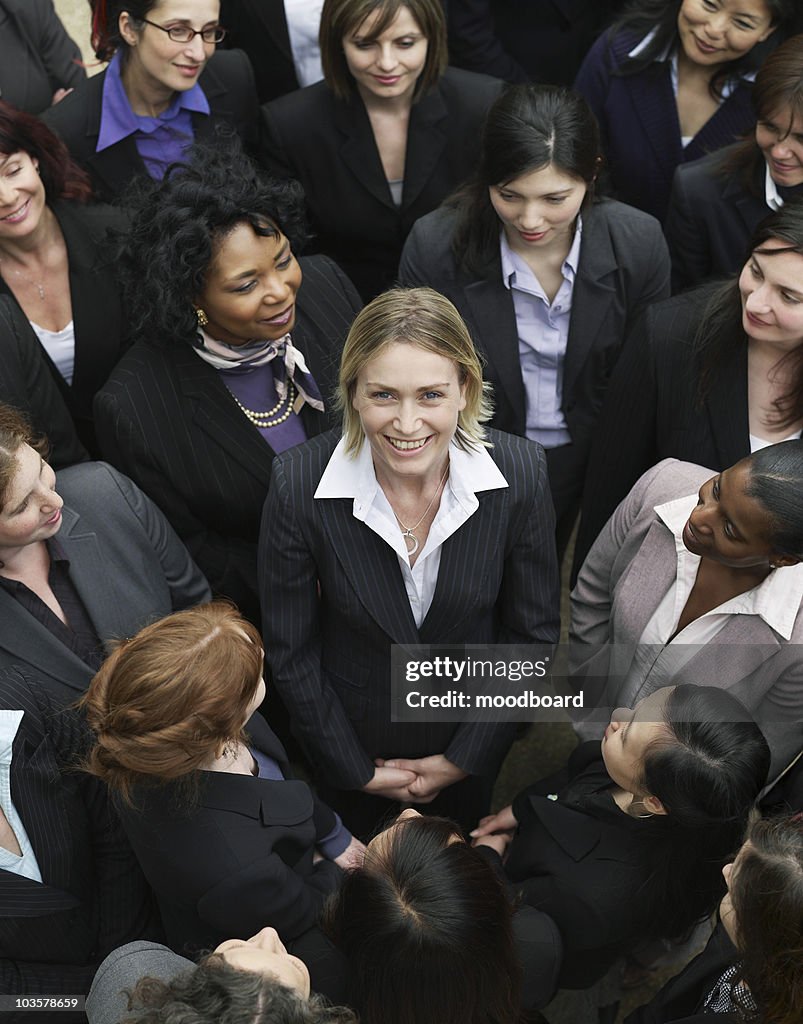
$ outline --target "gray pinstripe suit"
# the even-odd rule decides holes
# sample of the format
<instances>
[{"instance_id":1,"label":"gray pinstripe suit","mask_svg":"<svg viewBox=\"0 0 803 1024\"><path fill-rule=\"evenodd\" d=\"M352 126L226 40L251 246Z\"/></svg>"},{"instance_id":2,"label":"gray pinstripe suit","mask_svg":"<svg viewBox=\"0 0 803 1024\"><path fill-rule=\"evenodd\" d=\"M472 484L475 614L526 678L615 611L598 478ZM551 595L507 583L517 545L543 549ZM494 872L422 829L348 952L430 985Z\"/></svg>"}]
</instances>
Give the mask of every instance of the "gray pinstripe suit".
<instances>
[{"instance_id":1,"label":"gray pinstripe suit","mask_svg":"<svg viewBox=\"0 0 803 1024\"><path fill-rule=\"evenodd\" d=\"M260 588L267 655L275 681L291 713L294 726L327 786L359 790L373 776L373 757L420 757L440 752L470 775L493 779L513 737L509 725L439 723L415 725L390 722L390 644L555 642L559 631L559 582L554 541L554 521L543 450L535 443L491 430L492 455L510 487L478 494L480 508L444 543L435 597L420 630L416 628L395 553L371 529L352 517L352 499L313 500L314 491L340 436L332 431L275 458L271 486L263 514L259 556Z\"/></svg>"}]
</instances>

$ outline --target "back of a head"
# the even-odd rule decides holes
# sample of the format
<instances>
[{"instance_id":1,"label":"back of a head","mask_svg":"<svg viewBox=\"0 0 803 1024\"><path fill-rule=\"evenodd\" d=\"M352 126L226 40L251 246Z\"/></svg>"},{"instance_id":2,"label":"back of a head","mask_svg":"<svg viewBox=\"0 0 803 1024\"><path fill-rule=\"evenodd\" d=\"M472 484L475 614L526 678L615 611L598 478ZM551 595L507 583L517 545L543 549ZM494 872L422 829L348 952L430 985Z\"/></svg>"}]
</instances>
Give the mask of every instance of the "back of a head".
<instances>
[{"instance_id":1,"label":"back of a head","mask_svg":"<svg viewBox=\"0 0 803 1024\"><path fill-rule=\"evenodd\" d=\"M746 493L758 500L769 516L772 532L769 539L775 555L785 555L803 560L803 453L803 440L789 440L765 447L749 457L750 470Z\"/></svg>"},{"instance_id":2,"label":"back of a head","mask_svg":"<svg viewBox=\"0 0 803 1024\"><path fill-rule=\"evenodd\" d=\"M418 818L398 823L387 832L381 850L370 849L364 867L346 877L330 909L328 924L331 936L349 962L349 1003L356 1008L362 1024L511 1024L518 1019L520 970L514 951L511 924L512 911L504 890L484 856L457 838L456 825L444 819Z\"/></svg>"},{"instance_id":3,"label":"back of a head","mask_svg":"<svg viewBox=\"0 0 803 1024\"><path fill-rule=\"evenodd\" d=\"M731 878L730 895L736 918L737 941L740 955L741 972L759 1009L761 1021L767 1024L799 1024L803 997L803 816L799 815L757 821L752 827Z\"/></svg>"},{"instance_id":4,"label":"back of a head","mask_svg":"<svg viewBox=\"0 0 803 1024\"><path fill-rule=\"evenodd\" d=\"M799 34L787 40L771 53L757 73L751 97L758 120L767 120L789 112L792 116L803 117L803 34ZM783 132L791 126L782 122L778 126Z\"/></svg>"},{"instance_id":5,"label":"back of a head","mask_svg":"<svg viewBox=\"0 0 803 1024\"><path fill-rule=\"evenodd\" d=\"M42 454L46 454L47 445L44 439L36 439L26 417L13 406L0 402L0 509L2 509L9 487L19 468L17 456L20 449L24 444L29 444Z\"/></svg>"},{"instance_id":6,"label":"back of a head","mask_svg":"<svg viewBox=\"0 0 803 1024\"><path fill-rule=\"evenodd\" d=\"M221 744L241 736L247 707L257 690L262 672L262 644L257 630L225 602L215 602L178 612L159 620L120 645L101 666L82 701L89 726L97 738L85 768L127 799L137 784L188 778L214 757Z\"/></svg>"}]
</instances>

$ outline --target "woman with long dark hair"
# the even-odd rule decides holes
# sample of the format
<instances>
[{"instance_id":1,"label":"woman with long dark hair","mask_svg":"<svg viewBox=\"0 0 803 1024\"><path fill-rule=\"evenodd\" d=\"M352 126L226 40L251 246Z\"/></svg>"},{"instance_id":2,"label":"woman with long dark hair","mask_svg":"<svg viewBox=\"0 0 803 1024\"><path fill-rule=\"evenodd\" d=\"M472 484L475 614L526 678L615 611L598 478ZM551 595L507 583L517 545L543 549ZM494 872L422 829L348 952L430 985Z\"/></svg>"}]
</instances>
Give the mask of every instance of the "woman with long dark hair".
<instances>
[{"instance_id":1,"label":"woman with long dark hair","mask_svg":"<svg viewBox=\"0 0 803 1024\"><path fill-rule=\"evenodd\" d=\"M679 939L713 911L724 890L721 869L741 840L751 808L766 780L770 756L764 736L737 699L713 687L688 684L659 689L630 709L616 709L601 741L584 743L573 752L566 773L543 780L519 793L512 805L483 820L473 834L476 842L507 853L505 870L528 904L546 912L558 924L565 946L560 987L582 989L594 983L620 957L653 939Z\"/></svg>"},{"instance_id":2,"label":"woman with long dark hair","mask_svg":"<svg viewBox=\"0 0 803 1024\"><path fill-rule=\"evenodd\" d=\"M73 161L63 143L39 119L0 100L0 289L21 311L30 325L28 345L40 345L49 369L69 409L84 445L97 455L92 418L92 399L128 345L118 284L106 244L108 232L125 230L126 218L117 208L88 204L92 189L86 173Z\"/></svg>"},{"instance_id":3,"label":"woman with long dark hair","mask_svg":"<svg viewBox=\"0 0 803 1024\"><path fill-rule=\"evenodd\" d=\"M800 436L803 419L803 202L790 202L761 222L750 241L750 254L738 277L682 294L651 307L629 337L602 408L589 463L575 556L577 568L612 512L643 472L668 456L721 470L765 445Z\"/></svg>"},{"instance_id":4,"label":"woman with long dark hair","mask_svg":"<svg viewBox=\"0 0 803 1024\"><path fill-rule=\"evenodd\" d=\"M782 44L771 54L757 74L751 97L756 119L755 129L747 138L719 152L677 168L664 230L671 252L673 291L699 284L709 278L735 273L739 269L751 235L761 220L789 200L803 201L803 35L798 35Z\"/></svg>"},{"instance_id":5,"label":"woman with long dark hair","mask_svg":"<svg viewBox=\"0 0 803 1024\"><path fill-rule=\"evenodd\" d=\"M641 311L668 294L669 259L659 225L651 217L616 202L595 200L595 186L602 159L594 116L580 95L554 87L520 85L507 90L490 110L483 130L478 168L470 183L442 208L417 222L404 248L400 270L402 284L426 284L447 296L458 307L486 361L485 375L494 388L493 426L540 442L546 449L560 547L565 546L576 515L594 424L610 374L628 330Z\"/></svg>"},{"instance_id":6,"label":"woman with long dark hair","mask_svg":"<svg viewBox=\"0 0 803 1024\"><path fill-rule=\"evenodd\" d=\"M131 180L147 176L160 181L169 165L182 160L194 140L215 139L215 125L228 124L249 147L255 147L258 109L252 68L243 51L214 52L226 34L219 22L219 0L195 0L190 5L179 0L92 0L92 42L99 60L110 62L101 74L90 77L45 116L48 124L63 139L75 160L89 172L96 195L108 202L117 202Z\"/></svg>"},{"instance_id":7,"label":"woman with long dark hair","mask_svg":"<svg viewBox=\"0 0 803 1024\"><path fill-rule=\"evenodd\" d=\"M417 219L434 209L470 172L476 158L476 138L485 112L499 93L502 83L490 77L447 67L447 31L441 0L325 0L321 14L320 39L324 81L277 99L263 107L262 160L273 173L298 179L303 185L319 250L339 262L366 301L394 283L403 241Z\"/></svg>"},{"instance_id":8,"label":"woman with long dark hair","mask_svg":"<svg viewBox=\"0 0 803 1024\"><path fill-rule=\"evenodd\" d=\"M574 86L585 96L599 120L615 196L664 220L673 174L677 166L735 141L753 125L750 103L751 80L775 40L789 34L799 17L797 0L635 0L599 39L586 56Z\"/></svg>"}]
</instances>

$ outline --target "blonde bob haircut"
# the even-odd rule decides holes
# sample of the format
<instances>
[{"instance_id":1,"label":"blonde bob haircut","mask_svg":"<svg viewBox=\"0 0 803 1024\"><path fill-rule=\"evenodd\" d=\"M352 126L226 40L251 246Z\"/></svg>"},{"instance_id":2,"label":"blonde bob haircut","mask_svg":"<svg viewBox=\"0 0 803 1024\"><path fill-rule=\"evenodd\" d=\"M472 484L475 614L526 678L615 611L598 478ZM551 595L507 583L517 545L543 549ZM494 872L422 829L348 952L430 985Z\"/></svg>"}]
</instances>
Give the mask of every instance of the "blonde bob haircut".
<instances>
[{"instance_id":1,"label":"blonde bob haircut","mask_svg":"<svg viewBox=\"0 0 803 1024\"><path fill-rule=\"evenodd\" d=\"M338 99L347 100L355 91L355 83L349 70L343 47L344 38L359 28L365 20L375 12L380 12L371 35L364 38L371 43L388 28L402 8L408 9L428 43L425 64L416 84L414 101L432 88L445 71L448 62L447 29L441 0L324 0L321 16L319 39L323 72L326 83Z\"/></svg>"},{"instance_id":2,"label":"blonde bob haircut","mask_svg":"<svg viewBox=\"0 0 803 1024\"><path fill-rule=\"evenodd\" d=\"M450 360L456 366L461 387L465 387L466 406L458 415L455 443L465 452L484 445L490 447L483 424L491 418L490 386L482 380L482 365L467 328L457 309L447 298L430 288L394 288L373 299L355 318L346 340L341 361L336 406L342 413L346 452L357 454L365 438L360 419L353 405L358 377L365 366L386 346L393 343L414 345Z\"/></svg>"},{"instance_id":3,"label":"blonde bob haircut","mask_svg":"<svg viewBox=\"0 0 803 1024\"><path fill-rule=\"evenodd\" d=\"M193 776L231 740L243 738L247 709L258 688L263 669L263 649L260 633L227 602L219 601L176 612L148 625L122 644L106 659L80 702L96 739L83 768L101 779L128 804L137 785L171 781Z\"/></svg>"}]
</instances>

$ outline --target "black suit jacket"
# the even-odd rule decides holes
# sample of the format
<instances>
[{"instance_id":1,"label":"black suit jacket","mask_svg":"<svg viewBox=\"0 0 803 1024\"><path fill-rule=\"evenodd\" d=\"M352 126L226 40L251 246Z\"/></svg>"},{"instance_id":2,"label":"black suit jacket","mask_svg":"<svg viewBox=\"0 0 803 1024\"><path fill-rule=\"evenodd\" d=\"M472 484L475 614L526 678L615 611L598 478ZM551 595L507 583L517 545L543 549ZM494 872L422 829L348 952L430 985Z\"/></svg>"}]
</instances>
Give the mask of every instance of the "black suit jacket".
<instances>
[{"instance_id":1,"label":"black suit jacket","mask_svg":"<svg viewBox=\"0 0 803 1024\"><path fill-rule=\"evenodd\" d=\"M672 284L674 292L698 285L711 278L738 273L747 259L750 239L758 223L771 212L764 199L765 165L763 160L758 164L753 184L756 194L752 194L744 187L739 174L722 172L722 164L739 144L687 164L680 165L675 173L665 225L665 232L672 260Z\"/></svg>"},{"instance_id":2,"label":"black suit jacket","mask_svg":"<svg viewBox=\"0 0 803 1024\"><path fill-rule=\"evenodd\" d=\"M30 670L5 668L0 675L0 708L25 712L12 747L11 783L12 797L36 857L42 879L41 883L0 868L0 992L10 994L86 994L99 962L115 947L138 938L159 938L161 932L154 913L152 897L101 783L73 769L76 761L86 750L87 730L74 711L60 712Z\"/></svg>"},{"instance_id":3,"label":"black suit jacket","mask_svg":"<svg viewBox=\"0 0 803 1024\"><path fill-rule=\"evenodd\" d=\"M659 224L649 215L610 200L592 205L583 216L583 230L579 264L572 297L572 309L563 376L562 408L574 444L587 451L607 383L629 328L645 307L669 294L669 258ZM399 275L402 285L428 285L444 294L458 307L486 361L484 374L494 387L494 428L524 436L526 425L526 400L519 356L519 342L512 293L504 284L498 246L481 276L471 277L457 266L451 250L456 221L455 211L443 207L416 223L403 250Z\"/></svg>"},{"instance_id":4,"label":"black suit jacket","mask_svg":"<svg viewBox=\"0 0 803 1024\"><path fill-rule=\"evenodd\" d=\"M109 244L109 232L126 233L129 219L120 209L104 205L83 205L75 202L57 201L51 205L65 239L69 266L69 284L75 335L75 360L73 382L69 386L43 348L46 363L75 421L81 440L96 458L98 454L92 418L92 400L124 352L128 344L122 313L120 291ZM16 304L16 300L4 280L0 279L0 293L5 294ZM38 340L29 327L33 340L38 344Z\"/></svg>"},{"instance_id":5,"label":"black suit jacket","mask_svg":"<svg viewBox=\"0 0 803 1024\"><path fill-rule=\"evenodd\" d=\"M717 286L709 285L661 302L649 309L633 331L615 371L601 413L590 456L575 554L576 571L605 523L642 474L664 458L672 457L720 471L750 454L747 384L747 350L744 344L735 349L729 362L719 367L712 376L711 386L703 406L696 401L700 370L693 351L693 341L707 303Z\"/></svg>"},{"instance_id":6,"label":"black suit jacket","mask_svg":"<svg viewBox=\"0 0 803 1024\"><path fill-rule=\"evenodd\" d=\"M104 456L131 477L159 505L207 577L214 592L231 598L252 621L259 622L256 570L256 549L261 511L268 488L273 450L239 409L216 371L183 343L167 340L163 348L137 343L120 362L95 402L98 430ZM344 339L361 303L349 280L331 261L321 257L302 258L303 282L297 296L297 316L292 342L303 352L328 409L323 415L305 404L301 415L308 437L321 432L336 423L331 404Z\"/></svg>"},{"instance_id":7,"label":"black suit jacket","mask_svg":"<svg viewBox=\"0 0 803 1024\"><path fill-rule=\"evenodd\" d=\"M728 1024L743 1020L740 1014L705 1014L702 1008L705 999L717 983L724 971L738 959L738 953L720 922L713 933L704 950L685 967L682 972L669 980L648 1004L638 1008L625 1019L625 1024L711 1024L712 1020L718 1024Z\"/></svg>"},{"instance_id":8,"label":"black suit jacket","mask_svg":"<svg viewBox=\"0 0 803 1024\"><path fill-rule=\"evenodd\" d=\"M323 82L268 103L263 108L262 162L275 174L298 179L304 187L318 248L339 262L366 301L393 284L403 243L414 222L433 209L472 172L476 161L478 136L487 110L503 88L498 80L449 68L433 89L413 106L409 123L402 204L397 209L388 187L365 106L356 93L347 102L338 101Z\"/></svg>"},{"instance_id":9,"label":"black suit jacket","mask_svg":"<svg viewBox=\"0 0 803 1024\"><path fill-rule=\"evenodd\" d=\"M300 85L296 72L283 0L222 0L220 10L220 22L227 30L225 46L242 49L248 56L253 66L258 99L261 104L298 89Z\"/></svg>"},{"instance_id":10,"label":"black suit jacket","mask_svg":"<svg viewBox=\"0 0 803 1024\"><path fill-rule=\"evenodd\" d=\"M88 454L79 440L67 406L54 380L44 352L22 311L10 297L0 295L0 401L13 406L27 415L35 431L47 436L50 444L49 463L58 469L88 459Z\"/></svg>"},{"instance_id":11,"label":"black suit jacket","mask_svg":"<svg viewBox=\"0 0 803 1024\"><path fill-rule=\"evenodd\" d=\"M117 203L126 187L136 178L149 177L132 135L101 152L96 152L101 118L104 72L90 78L60 103L46 112L42 120L64 140L73 158L90 174L97 198L105 202ZM256 148L258 125L258 108L252 68L246 55L240 51L219 51L212 56L198 80L209 103L211 115L191 114L195 140L215 140L215 126L222 123L232 126L250 151Z\"/></svg>"},{"instance_id":12,"label":"black suit jacket","mask_svg":"<svg viewBox=\"0 0 803 1024\"><path fill-rule=\"evenodd\" d=\"M527 4L516 0L450 0L448 7L449 47L451 60L456 66L483 73L511 82L533 81L571 86L586 51L621 4L620 0L528 0Z\"/></svg>"},{"instance_id":13,"label":"black suit jacket","mask_svg":"<svg viewBox=\"0 0 803 1024\"><path fill-rule=\"evenodd\" d=\"M557 639L559 626L558 579L553 533L554 525L543 450L532 442L490 431L491 455L510 486L478 494L479 508L443 545L437 586L432 605L420 629L416 628L395 551L370 528L353 517L353 499L314 500L313 495L340 436L334 430L276 458L260 533L259 570L267 660L294 724L327 786L358 790L374 775L373 757L420 757L440 752L469 774L493 777L513 737L509 725L456 723L403 724L391 722L390 653L391 644L550 643Z\"/></svg>"},{"instance_id":14,"label":"black suit jacket","mask_svg":"<svg viewBox=\"0 0 803 1024\"><path fill-rule=\"evenodd\" d=\"M198 772L198 798L190 801L177 783L137 788L134 808L121 807L123 825L146 876L156 894L169 943L174 950L187 956L232 937L249 937L267 925L275 927L285 942L297 939L316 924L327 895L335 889L342 871L331 860L313 861L316 843L335 828L335 812L319 801L305 782L292 779L283 747L260 714L253 715L246 727L252 745L278 762L286 778L282 782L223 772Z\"/></svg>"},{"instance_id":15,"label":"black suit jacket","mask_svg":"<svg viewBox=\"0 0 803 1024\"><path fill-rule=\"evenodd\" d=\"M516 797L512 807L520 826L509 848L505 869L525 903L546 913L557 925L563 939L564 955L559 980L559 988L586 988L600 978L618 958L635 947L653 922L644 920L643 904L638 897L638 888L649 883L650 868L634 838L640 822L617 810L611 799L609 810L583 810L557 799L569 784L585 778L590 789L609 783L600 754L600 743L591 741L574 749L566 770L530 786Z\"/></svg>"}]
</instances>

